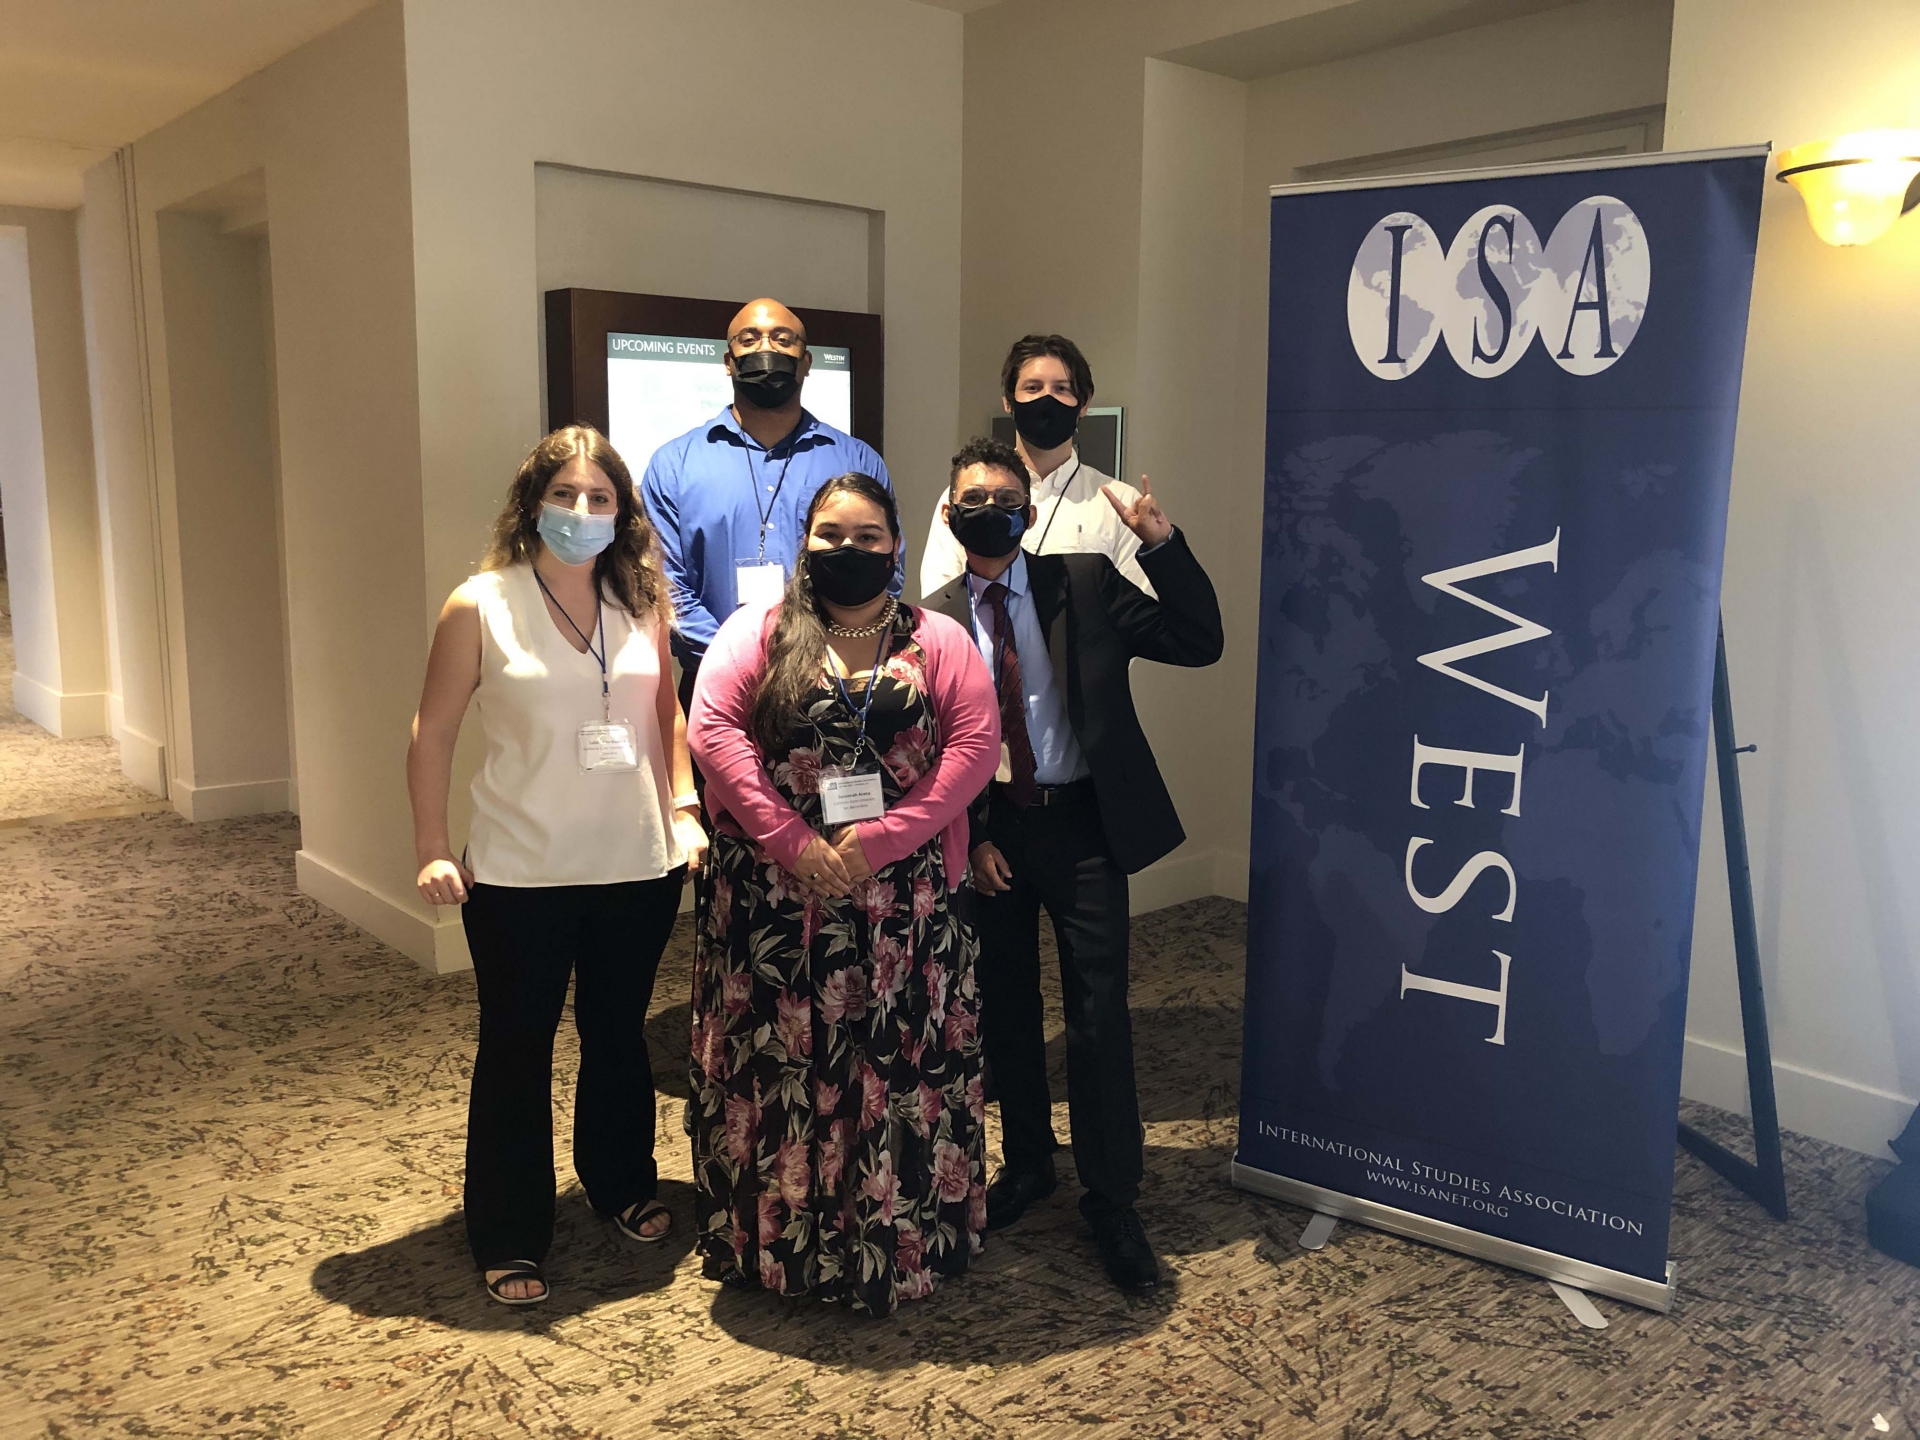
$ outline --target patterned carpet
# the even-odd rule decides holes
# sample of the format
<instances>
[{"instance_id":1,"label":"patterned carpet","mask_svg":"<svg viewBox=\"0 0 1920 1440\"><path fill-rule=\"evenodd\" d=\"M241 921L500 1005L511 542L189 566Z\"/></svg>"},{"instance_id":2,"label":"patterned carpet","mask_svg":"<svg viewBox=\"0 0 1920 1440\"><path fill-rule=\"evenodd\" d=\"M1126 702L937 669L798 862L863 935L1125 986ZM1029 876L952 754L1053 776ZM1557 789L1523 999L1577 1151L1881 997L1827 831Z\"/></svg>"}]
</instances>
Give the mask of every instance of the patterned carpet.
<instances>
[{"instance_id":1,"label":"patterned carpet","mask_svg":"<svg viewBox=\"0 0 1920 1440\"><path fill-rule=\"evenodd\" d=\"M121 775L118 746L110 737L60 740L14 710L10 702L14 660L8 588L4 575L0 575L0 821L69 811L154 802L156 798Z\"/></svg>"},{"instance_id":2,"label":"patterned carpet","mask_svg":"<svg viewBox=\"0 0 1920 1440\"><path fill-rule=\"evenodd\" d=\"M1611 1329L1581 1329L1540 1281L1351 1226L1315 1255L1297 1247L1304 1212L1232 1191L1224 1179L1234 1140L1243 911L1226 900L1199 901L1137 921L1137 1008L1150 1171L1143 1213L1175 1280L1157 1299L1127 1302L1104 1286L1066 1190L989 1245L976 1271L885 1323L703 1282L686 1245L688 1154L676 1101L664 1105L658 1146L680 1232L656 1250L629 1245L591 1216L576 1187L563 1197L549 1306L514 1313L486 1303L466 1262L456 1207L474 1015L469 975L433 979L294 891L295 822L279 816L195 827L168 814L0 832L0 1406L5 1436L475 1440L479 1437L848 1437L1209 1436L1474 1437L1911 1436L1920 1413L1920 1275L1867 1248L1859 1200L1883 1166L1797 1137L1788 1148L1796 1221L1782 1227L1683 1156L1673 1246L1682 1290L1671 1317L1600 1300ZM650 1021L661 1091L683 1096L689 958L684 920ZM1730 1117L1694 1109L1695 1122L1731 1134Z\"/></svg>"}]
</instances>

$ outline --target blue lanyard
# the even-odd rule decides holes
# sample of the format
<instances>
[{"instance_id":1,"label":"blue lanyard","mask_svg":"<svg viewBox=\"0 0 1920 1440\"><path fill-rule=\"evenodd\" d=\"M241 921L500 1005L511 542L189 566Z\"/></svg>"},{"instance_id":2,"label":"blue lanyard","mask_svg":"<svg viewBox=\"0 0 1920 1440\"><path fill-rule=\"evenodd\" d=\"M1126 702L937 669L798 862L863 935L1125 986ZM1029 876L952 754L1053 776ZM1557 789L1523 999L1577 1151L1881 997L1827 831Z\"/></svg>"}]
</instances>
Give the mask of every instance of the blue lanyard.
<instances>
[{"instance_id":1,"label":"blue lanyard","mask_svg":"<svg viewBox=\"0 0 1920 1440\"><path fill-rule=\"evenodd\" d=\"M536 569L534 576L542 592L567 621L568 625L587 647L587 653L595 659L599 666L602 677L603 721L610 719L610 693L608 681L606 645L600 596L597 583L595 587L596 605L596 631L601 637L601 648L596 652L590 638L581 632L571 616L552 593Z\"/></svg>"},{"instance_id":2,"label":"blue lanyard","mask_svg":"<svg viewBox=\"0 0 1920 1440\"><path fill-rule=\"evenodd\" d=\"M841 696L851 713L858 714L859 730L854 750L854 763L858 764L860 755L865 748L868 723L883 659L891 636L893 624L891 617L880 635L873 667L870 673L862 705L856 708L843 678L835 672L832 677Z\"/></svg>"}]
</instances>

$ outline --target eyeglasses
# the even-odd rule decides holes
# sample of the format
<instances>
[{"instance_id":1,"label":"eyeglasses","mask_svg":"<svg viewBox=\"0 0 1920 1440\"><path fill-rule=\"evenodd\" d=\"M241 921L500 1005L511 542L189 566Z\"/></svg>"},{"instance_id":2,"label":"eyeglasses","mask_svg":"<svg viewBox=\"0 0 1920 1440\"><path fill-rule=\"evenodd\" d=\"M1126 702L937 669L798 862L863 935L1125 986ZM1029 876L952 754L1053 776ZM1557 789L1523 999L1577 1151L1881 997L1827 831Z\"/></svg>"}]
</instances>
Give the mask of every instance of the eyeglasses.
<instances>
[{"instance_id":1,"label":"eyeglasses","mask_svg":"<svg viewBox=\"0 0 1920 1440\"><path fill-rule=\"evenodd\" d=\"M729 337L729 344L741 351L751 351L759 347L763 339L777 349L789 349L798 350L802 344L802 339L797 333L784 327L778 327L765 332L749 327L741 330Z\"/></svg>"},{"instance_id":2,"label":"eyeglasses","mask_svg":"<svg viewBox=\"0 0 1920 1440\"><path fill-rule=\"evenodd\" d=\"M980 488L970 488L958 494L954 503L964 506L975 506L989 503L1003 510L1016 512L1026 509L1029 497L1023 492L1006 489L998 490L990 494Z\"/></svg>"}]
</instances>

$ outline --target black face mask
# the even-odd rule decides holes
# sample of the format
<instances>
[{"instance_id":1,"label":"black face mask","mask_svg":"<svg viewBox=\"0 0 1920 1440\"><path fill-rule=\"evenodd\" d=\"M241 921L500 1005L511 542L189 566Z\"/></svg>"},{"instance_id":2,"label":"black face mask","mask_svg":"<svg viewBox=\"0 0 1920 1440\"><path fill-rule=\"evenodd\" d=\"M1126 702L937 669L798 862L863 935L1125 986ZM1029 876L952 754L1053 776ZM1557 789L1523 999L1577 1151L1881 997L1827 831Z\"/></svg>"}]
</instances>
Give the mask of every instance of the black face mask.
<instances>
[{"instance_id":1,"label":"black face mask","mask_svg":"<svg viewBox=\"0 0 1920 1440\"><path fill-rule=\"evenodd\" d=\"M894 572L894 553L868 550L850 543L831 549L809 549L804 553L814 594L827 602L849 608L858 607L874 600L888 587Z\"/></svg>"},{"instance_id":2,"label":"black face mask","mask_svg":"<svg viewBox=\"0 0 1920 1440\"><path fill-rule=\"evenodd\" d=\"M1013 401L1014 424L1019 434L1031 446L1043 451L1055 449L1073 438L1076 431L1079 415L1078 407L1048 395L1043 395L1030 400Z\"/></svg>"},{"instance_id":3,"label":"black face mask","mask_svg":"<svg viewBox=\"0 0 1920 1440\"><path fill-rule=\"evenodd\" d=\"M948 521L951 532L966 551L992 560L1011 554L1027 529L1027 510L1008 511L993 503L974 505L950 504Z\"/></svg>"},{"instance_id":4,"label":"black face mask","mask_svg":"<svg viewBox=\"0 0 1920 1440\"><path fill-rule=\"evenodd\" d=\"M790 402L799 391L801 383L798 373L799 362L796 357L778 351L761 350L733 356L733 382L736 396L759 408L778 409Z\"/></svg>"}]
</instances>

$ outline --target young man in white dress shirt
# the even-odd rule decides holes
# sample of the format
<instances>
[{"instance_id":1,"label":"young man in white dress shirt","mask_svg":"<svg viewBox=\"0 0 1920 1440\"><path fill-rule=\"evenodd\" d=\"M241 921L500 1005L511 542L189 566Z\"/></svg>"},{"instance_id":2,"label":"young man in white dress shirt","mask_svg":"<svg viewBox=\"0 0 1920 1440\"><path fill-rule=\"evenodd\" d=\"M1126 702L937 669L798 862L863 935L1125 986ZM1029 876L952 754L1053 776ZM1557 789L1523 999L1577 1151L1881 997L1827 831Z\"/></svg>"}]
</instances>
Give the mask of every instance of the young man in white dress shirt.
<instances>
[{"instance_id":1,"label":"young man in white dress shirt","mask_svg":"<svg viewBox=\"0 0 1920 1440\"><path fill-rule=\"evenodd\" d=\"M1141 542L1121 521L1102 489L1109 489L1127 506L1137 505L1141 493L1081 462L1074 441L1077 424L1090 406L1095 391L1089 365L1078 347L1063 335L1028 334L1012 346L1002 368L1003 409L1015 419L1016 450L1029 472L1036 519L1022 540L1023 547L1032 554L1104 553L1128 580L1152 597L1154 587L1136 559ZM930 597L966 571L968 558L941 515L946 496L944 490L936 503L921 568L921 595Z\"/></svg>"}]
</instances>

